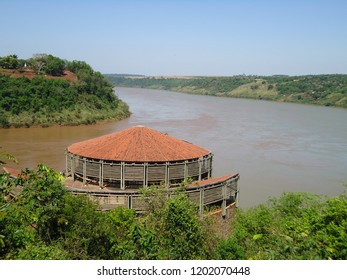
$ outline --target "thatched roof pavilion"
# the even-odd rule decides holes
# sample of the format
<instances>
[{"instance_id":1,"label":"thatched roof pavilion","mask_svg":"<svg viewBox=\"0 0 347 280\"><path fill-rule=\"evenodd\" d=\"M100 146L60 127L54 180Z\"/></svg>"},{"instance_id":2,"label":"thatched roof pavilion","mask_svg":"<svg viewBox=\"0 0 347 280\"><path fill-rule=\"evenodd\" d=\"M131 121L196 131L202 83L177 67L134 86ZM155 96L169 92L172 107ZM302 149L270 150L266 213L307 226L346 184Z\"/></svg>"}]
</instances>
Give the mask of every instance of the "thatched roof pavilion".
<instances>
[{"instance_id":1,"label":"thatched roof pavilion","mask_svg":"<svg viewBox=\"0 0 347 280\"><path fill-rule=\"evenodd\" d=\"M106 185L120 188L121 189L130 189L163 183L168 186L176 184L188 178L195 180L207 179L211 177L213 155L210 151L182 140L143 126L136 126L128 129L85 141L73 144L67 148L66 157L66 172L67 176L71 176L73 180L78 179L84 182L93 182L102 187Z\"/></svg>"}]
</instances>

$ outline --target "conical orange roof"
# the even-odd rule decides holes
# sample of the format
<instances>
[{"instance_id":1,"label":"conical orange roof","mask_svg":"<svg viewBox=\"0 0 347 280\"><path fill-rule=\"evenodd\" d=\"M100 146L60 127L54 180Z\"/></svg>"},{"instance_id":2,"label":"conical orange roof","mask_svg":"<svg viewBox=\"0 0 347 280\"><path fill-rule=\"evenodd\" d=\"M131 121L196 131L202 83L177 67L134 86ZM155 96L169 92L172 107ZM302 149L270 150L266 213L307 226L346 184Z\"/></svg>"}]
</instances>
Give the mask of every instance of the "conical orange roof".
<instances>
[{"instance_id":1,"label":"conical orange roof","mask_svg":"<svg viewBox=\"0 0 347 280\"><path fill-rule=\"evenodd\" d=\"M125 130L74 144L68 147L68 151L74 154L88 158L126 162L164 162L188 160L198 158L209 154L210 152L207 150L187 142L167 135L158 131L142 126L136 126Z\"/></svg>"}]
</instances>

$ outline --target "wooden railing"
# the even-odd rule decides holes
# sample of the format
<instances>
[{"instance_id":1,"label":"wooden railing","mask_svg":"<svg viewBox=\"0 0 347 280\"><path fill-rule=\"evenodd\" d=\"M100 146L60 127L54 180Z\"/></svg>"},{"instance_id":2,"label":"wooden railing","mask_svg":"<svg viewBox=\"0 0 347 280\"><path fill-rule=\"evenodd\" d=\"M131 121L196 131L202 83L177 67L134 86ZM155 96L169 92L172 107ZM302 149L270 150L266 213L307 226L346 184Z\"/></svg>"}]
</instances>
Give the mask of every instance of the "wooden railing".
<instances>
[{"instance_id":1,"label":"wooden railing","mask_svg":"<svg viewBox=\"0 0 347 280\"><path fill-rule=\"evenodd\" d=\"M71 176L74 180L74 176L81 177L84 183L91 179L98 181L101 188L109 182L115 181L119 183L124 190L126 187L126 181L132 182L133 181L141 182L144 187L151 185L152 183L164 181L166 185L170 185L171 183L189 178L194 178L198 180L211 177L213 155L209 154L203 157L184 161L157 163L137 163L117 162L105 161L81 157L68 152L66 152L66 168L65 170L66 176Z\"/></svg>"},{"instance_id":2,"label":"wooden railing","mask_svg":"<svg viewBox=\"0 0 347 280\"><path fill-rule=\"evenodd\" d=\"M238 196L239 190L238 186L239 174L234 174L229 176L225 176L213 179L206 180L206 184L203 180L197 183L199 184L191 184L184 188L184 190L190 199L198 205L200 213L203 214L205 206L217 205L220 204L222 215L225 215L225 212L228 205L234 202L238 203ZM98 202L103 210L110 210L120 206L135 210L139 213L146 211L146 204L140 190L105 190L101 189L95 190L88 190L69 187L68 190L74 194L79 195L83 194ZM177 187L172 187L165 190L168 192L168 197L176 195L179 188Z\"/></svg>"}]
</instances>

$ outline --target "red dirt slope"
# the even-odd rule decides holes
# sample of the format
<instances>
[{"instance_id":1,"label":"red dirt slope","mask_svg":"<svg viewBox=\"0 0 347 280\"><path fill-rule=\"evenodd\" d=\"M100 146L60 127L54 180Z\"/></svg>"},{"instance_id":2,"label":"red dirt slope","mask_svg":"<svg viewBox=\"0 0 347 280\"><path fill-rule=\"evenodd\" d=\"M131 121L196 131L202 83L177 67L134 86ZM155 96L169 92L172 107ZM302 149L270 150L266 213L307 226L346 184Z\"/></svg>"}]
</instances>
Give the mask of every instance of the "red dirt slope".
<instances>
[{"instance_id":1,"label":"red dirt slope","mask_svg":"<svg viewBox=\"0 0 347 280\"><path fill-rule=\"evenodd\" d=\"M30 79L40 76L49 79L63 79L69 81L70 83L77 82L77 76L73 73L69 71L64 71L64 75L60 76L41 75L37 75L33 69L32 69L27 68L19 71L18 70L6 69L0 70L0 74L8 75L9 76L15 78L22 77L26 77Z\"/></svg>"}]
</instances>

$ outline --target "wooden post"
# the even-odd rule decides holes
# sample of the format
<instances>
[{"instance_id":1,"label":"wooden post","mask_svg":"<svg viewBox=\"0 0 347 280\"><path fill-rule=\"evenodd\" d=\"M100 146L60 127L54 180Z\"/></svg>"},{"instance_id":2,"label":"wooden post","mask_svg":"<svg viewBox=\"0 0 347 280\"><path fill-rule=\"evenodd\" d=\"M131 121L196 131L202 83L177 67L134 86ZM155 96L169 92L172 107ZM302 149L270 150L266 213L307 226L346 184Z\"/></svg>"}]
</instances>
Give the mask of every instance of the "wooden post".
<instances>
[{"instance_id":1,"label":"wooden post","mask_svg":"<svg viewBox=\"0 0 347 280\"><path fill-rule=\"evenodd\" d=\"M222 204L222 216L225 217L226 215L226 206L227 196L226 198L227 194L227 187L224 181L222 188L222 195L223 199Z\"/></svg>"},{"instance_id":2,"label":"wooden post","mask_svg":"<svg viewBox=\"0 0 347 280\"><path fill-rule=\"evenodd\" d=\"M170 163L168 162L166 162L165 165L165 186L168 188L170 184L170 181L169 168Z\"/></svg>"},{"instance_id":3,"label":"wooden post","mask_svg":"<svg viewBox=\"0 0 347 280\"><path fill-rule=\"evenodd\" d=\"M201 181L202 177L201 178L202 166L202 158L199 158L198 162L199 168L199 175L198 180Z\"/></svg>"},{"instance_id":4,"label":"wooden post","mask_svg":"<svg viewBox=\"0 0 347 280\"><path fill-rule=\"evenodd\" d=\"M209 172L208 175L210 179L212 176L212 162L213 156L211 153L209 156Z\"/></svg>"},{"instance_id":5,"label":"wooden post","mask_svg":"<svg viewBox=\"0 0 347 280\"><path fill-rule=\"evenodd\" d=\"M132 209L132 199L131 195L126 196L128 197L128 205L127 205L129 209Z\"/></svg>"},{"instance_id":6,"label":"wooden post","mask_svg":"<svg viewBox=\"0 0 347 280\"><path fill-rule=\"evenodd\" d=\"M146 161L144 164L144 175L143 186L146 187L148 186L148 164Z\"/></svg>"},{"instance_id":7,"label":"wooden post","mask_svg":"<svg viewBox=\"0 0 347 280\"><path fill-rule=\"evenodd\" d=\"M201 216L203 215L204 211L204 188L200 188L200 192L199 207L199 212Z\"/></svg>"},{"instance_id":8,"label":"wooden post","mask_svg":"<svg viewBox=\"0 0 347 280\"><path fill-rule=\"evenodd\" d=\"M84 158L83 163L83 184L87 183L86 182L86 175L87 177L86 172L86 162L87 160L88 159Z\"/></svg>"},{"instance_id":9,"label":"wooden post","mask_svg":"<svg viewBox=\"0 0 347 280\"><path fill-rule=\"evenodd\" d=\"M125 188L125 163L123 162L121 162L121 183L120 185L122 190L126 189Z\"/></svg>"},{"instance_id":10,"label":"wooden post","mask_svg":"<svg viewBox=\"0 0 347 280\"><path fill-rule=\"evenodd\" d=\"M74 163L74 155L72 155L70 159L71 159L71 170L72 180L74 181L75 180L75 176Z\"/></svg>"},{"instance_id":11,"label":"wooden post","mask_svg":"<svg viewBox=\"0 0 347 280\"><path fill-rule=\"evenodd\" d=\"M184 179L187 179L188 177L188 169L187 162L189 161L185 160L184 165Z\"/></svg>"},{"instance_id":12,"label":"wooden post","mask_svg":"<svg viewBox=\"0 0 347 280\"><path fill-rule=\"evenodd\" d=\"M69 175L68 160L68 153L66 149L65 151L65 157L66 163L65 161L66 166L65 173L65 177L68 177Z\"/></svg>"},{"instance_id":13,"label":"wooden post","mask_svg":"<svg viewBox=\"0 0 347 280\"><path fill-rule=\"evenodd\" d=\"M238 179L236 179L235 182L237 187L235 188L237 189L235 195L236 204L235 207L238 207L239 205L239 188Z\"/></svg>"},{"instance_id":14,"label":"wooden post","mask_svg":"<svg viewBox=\"0 0 347 280\"><path fill-rule=\"evenodd\" d=\"M103 187L103 160L100 160L99 165L100 163L99 174L99 186L102 187Z\"/></svg>"}]
</instances>

